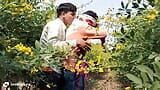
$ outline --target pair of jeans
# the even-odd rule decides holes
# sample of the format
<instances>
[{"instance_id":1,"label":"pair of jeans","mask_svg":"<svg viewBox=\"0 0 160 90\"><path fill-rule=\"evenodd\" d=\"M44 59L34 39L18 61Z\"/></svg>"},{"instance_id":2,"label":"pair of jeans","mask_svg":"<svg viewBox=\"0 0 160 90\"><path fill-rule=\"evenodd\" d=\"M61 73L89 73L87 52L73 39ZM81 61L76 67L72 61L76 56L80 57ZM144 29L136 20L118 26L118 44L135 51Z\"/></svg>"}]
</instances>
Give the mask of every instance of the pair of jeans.
<instances>
[{"instance_id":1,"label":"pair of jeans","mask_svg":"<svg viewBox=\"0 0 160 90\"><path fill-rule=\"evenodd\" d=\"M40 82L39 86L40 90L64 90L64 78L63 74L60 74L54 71L50 72L43 72L43 73L45 76L43 80L43 81ZM46 86L49 85L49 87Z\"/></svg>"},{"instance_id":2,"label":"pair of jeans","mask_svg":"<svg viewBox=\"0 0 160 90\"><path fill-rule=\"evenodd\" d=\"M64 73L65 85L64 90L84 90L84 75L78 74L77 74L74 72L72 72L68 70L67 69Z\"/></svg>"}]
</instances>

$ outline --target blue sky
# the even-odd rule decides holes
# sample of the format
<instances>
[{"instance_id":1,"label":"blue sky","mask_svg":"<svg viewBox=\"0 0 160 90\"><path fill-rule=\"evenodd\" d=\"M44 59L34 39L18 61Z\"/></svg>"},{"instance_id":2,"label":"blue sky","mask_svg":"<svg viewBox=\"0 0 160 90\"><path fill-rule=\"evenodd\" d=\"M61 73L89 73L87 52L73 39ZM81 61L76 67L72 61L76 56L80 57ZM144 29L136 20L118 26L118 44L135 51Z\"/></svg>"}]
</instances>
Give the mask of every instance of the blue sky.
<instances>
[{"instance_id":1,"label":"blue sky","mask_svg":"<svg viewBox=\"0 0 160 90\"><path fill-rule=\"evenodd\" d=\"M120 6L121 8L121 1L128 1L126 0L92 0L94 1L85 7L80 9L79 11L84 12L82 11L92 10L96 12L99 16L102 15L104 15L108 8L114 8L116 12L116 8L117 10ZM78 7L83 4L88 2L91 0L56 0L56 5L59 5L60 3L67 2L71 2L72 3Z\"/></svg>"}]
</instances>

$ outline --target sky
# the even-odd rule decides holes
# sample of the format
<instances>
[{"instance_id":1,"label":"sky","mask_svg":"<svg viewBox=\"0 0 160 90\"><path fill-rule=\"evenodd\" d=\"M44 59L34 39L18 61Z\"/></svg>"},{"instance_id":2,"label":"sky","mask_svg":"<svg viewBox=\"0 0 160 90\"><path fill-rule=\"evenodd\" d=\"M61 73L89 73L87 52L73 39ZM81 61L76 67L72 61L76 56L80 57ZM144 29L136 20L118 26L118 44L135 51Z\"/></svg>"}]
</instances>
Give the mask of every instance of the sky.
<instances>
[{"instance_id":1,"label":"sky","mask_svg":"<svg viewBox=\"0 0 160 90\"><path fill-rule=\"evenodd\" d=\"M116 12L117 9L121 7L121 1L128 1L126 0L92 0L94 2L91 2L91 3L87 5L83 8L78 9L78 11L83 12L88 10L92 10L96 12L98 15L99 16L104 15L107 11L109 8L114 8L115 12ZM67 2L71 2L72 3L78 7L82 5L83 4L90 2L91 0L56 0L56 3L54 4L59 5L61 3Z\"/></svg>"}]
</instances>

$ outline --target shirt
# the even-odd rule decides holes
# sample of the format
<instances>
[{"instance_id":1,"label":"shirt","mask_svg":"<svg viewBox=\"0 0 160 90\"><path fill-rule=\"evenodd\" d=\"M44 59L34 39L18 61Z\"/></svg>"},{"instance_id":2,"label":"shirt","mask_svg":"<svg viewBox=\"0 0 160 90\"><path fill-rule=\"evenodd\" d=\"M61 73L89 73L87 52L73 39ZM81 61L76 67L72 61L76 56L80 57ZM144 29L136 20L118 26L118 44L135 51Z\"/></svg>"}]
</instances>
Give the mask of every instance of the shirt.
<instances>
[{"instance_id":1,"label":"shirt","mask_svg":"<svg viewBox=\"0 0 160 90\"><path fill-rule=\"evenodd\" d=\"M49 22L45 25L40 38L40 43L43 48L44 48L49 44L47 43L51 43L53 46L57 46L62 47L67 45L76 46L76 40L66 40L66 28L67 30L66 26L61 19L57 18L56 20L52 21ZM62 67L56 67L52 69L58 73L62 73L61 72L60 68Z\"/></svg>"},{"instance_id":2,"label":"shirt","mask_svg":"<svg viewBox=\"0 0 160 90\"><path fill-rule=\"evenodd\" d=\"M61 19L57 18L56 20L48 22L45 26L42 32L41 38L40 39L40 43L42 47L46 47L48 43L50 43L54 46L65 46L67 45L76 46L76 40L66 40L66 28L67 30L66 26Z\"/></svg>"}]
</instances>

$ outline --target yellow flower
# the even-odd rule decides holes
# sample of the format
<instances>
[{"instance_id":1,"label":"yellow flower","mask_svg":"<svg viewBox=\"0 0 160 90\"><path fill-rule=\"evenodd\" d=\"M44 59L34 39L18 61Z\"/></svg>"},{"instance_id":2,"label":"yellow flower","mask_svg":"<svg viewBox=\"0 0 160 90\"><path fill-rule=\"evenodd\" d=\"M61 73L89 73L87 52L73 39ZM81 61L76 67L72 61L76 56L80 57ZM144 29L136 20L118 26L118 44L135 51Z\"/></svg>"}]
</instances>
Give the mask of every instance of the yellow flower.
<instances>
[{"instance_id":1,"label":"yellow flower","mask_svg":"<svg viewBox=\"0 0 160 90\"><path fill-rule=\"evenodd\" d=\"M152 15L148 15L147 18L150 20L154 20L156 17L156 15L154 14L150 14Z\"/></svg>"},{"instance_id":2,"label":"yellow flower","mask_svg":"<svg viewBox=\"0 0 160 90\"><path fill-rule=\"evenodd\" d=\"M30 56L34 56L34 53L32 52L30 52Z\"/></svg>"},{"instance_id":3,"label":"yellow flower","mask_svg":"<svg viewBox=\"0 0 160 90\"><path fill-rule=\"evenodd\" d=\"M51 88L51 87L48 83L46 86L47 88Z\"/></svg>"},{"instance_id":4,"label":"yellow flower","mask_svg":"<svg viewBox=\"0 0 160 90\"><path fill-rule=\"evenodd\" d=\"M118 49L122 49L126 46L122 45L124 44L118 43L116 46L117 51Z\"/></svg>"},{"instance_id":5,"label":"yellow flower","mask_svg":"<svg viewBox=\"0 0 160 90\"><path fill-rule=\"evenodd\" d=\"M104 19L105 18L104 14L102 17L101 15L101 19Z\"/></svg>"},{"instance_id":6,"label":"yellow flower","mask_svg":"<svg viewBox=\"0 0 160 90\"><path fill-rule=\"evenodd\" d=\"M131 87L126 87L125 90L131 90Z\"/></svg>"},{"instance_id":7,"label":"yellow flower","mask_svg":"<svg viewBox=\"0 0 160 90\"><path fill-rule=\"evenodd\" d=\"M112 32L111 35L116 35L116 32Z\"/></svg>"},{"instance_id":8,"label":"yellow flower","mask_svg":"<svg viewBox=\"0 0 160 90\"><path fill-rule=\"evenodd\" d=\"M100 19L97 19L97 22L100 22Z\"/></svg>"},{"instance_id":9,"label":"yellow flower","mask_svg":"<svg viewBox=\"0 0 160 90\"><path fill-rule=\"evenodd\" d=\"M104 72L103 68L99 68L99 71L97 72Z\"/></svg>"},{"instance_id":10,"label":"yellow flower","mask_svg":"<svg viewBox=\"0 0 160 90\"><path fill-rule=\"evenodd\" d=\"M75 69L71 68L70 71L72 72L76 72Z\"/></svg>"},{"instance_id":11,"label":"yellow flower","mask_svg":"<svg viewBox=\"0 0 160 90\"><path fill-rule=\"evenodd\" d=\"M33 6L28 4L26 7L28 10L32 10L33 7L31 7Z\"/></svg>"},{"instance_id":12,"label":"yellow flower","mask_svg":"<svg viewBox=\"0 0 160 90\"><path fill-rule=\"evenodd\" d=\"M82 60L79 60L76 65L77 66L79 67L82 62Z\"/></svg>"},{"instance_id":13,"label":"yellow flower","mask_svg":"<svg viewBox=\"0 0 160 90\"><path fill-rule=\"evenodd\" d=\"M155 9L151 9L151 14L153 14L157 16L158 15L158 11Z\"/></svg>"},{"instance_id":14,"label":"yellow flower","mask_svg":"<svg viewBox=\"0 0 160 90\"><path fill-rule=\"evenodd\" d=\"M11 51L11 46L7 46L6 51L9 52Z\"/></svg>"},{"instance_id":15,"label":"yellow flower","mask_svg":"<svg viewBox=\"0 0 160 90\"><path fill-rule=\"evenodd\" d=\"M111 15L110 17L109 15L107 18L106 16L106 21L111 21L112 19Z\"/></svg>"},{"instance_id":16,"label":"yellow flower","mask_svg":"<svg viewBox=\"0 0 160 90\"><path fill-rule=\"evenodd\" d=\"M101 56L99 56L101 55L97 56L97 60L98 60L97 64L100 64L101 60Z\"/></svg>"},{"instance_id":17,"label":"yellow flower","mask_svg":"<svg viewBox=\"0 0 160 90\"><path fill-rule=\"evenodd\" d=\"M84 70L81 69L77 69L77 72L82 72Z\"/></svg>"},{"instance_id":18,"label":"yellow flower","mask_svg":"<svg viewBox=\"0 0 160 90\"><path fill-rule=\"evenodd\" d=\"M16 15L18 13L16 12L11 12L12 15Z\"/></svg>"},{"instance_id":19,"label":"yellow flower","mask_svg":"<svg viewBox=\"0 0 160 90\"><path fill-rule=\"evenodd\" d=\"M9 6L11 7L15 7L18 6L14 3L10 3Z\"/></svg>"},{"instance_id":20,"label":"yellow flower","mask_svg":"<svg viewBox=\"0 0 160 90\"><path fill-rule=\"evenodd\" d=\"M22 3L21 6L26 6L28 4L26 3Z\"/></svg>"},{"instance_id":21,"label":"yellow flower","mask_svg":"<svg viewBox=\"0 0 160 90\"><path fill-rule=\"evenodd\" d=\"M23 12L25 10L22 8L20 8L19 11Z\"/></svg>"},{"instance_id":22,"label":"yellow flower","mask_svg":"<svg viewBox=\"0 0 160 90\"><path fill-rule=\"evenodd\" d=\"M150 11L150 15L149 15L146 17L150 20L154 20L158 15L158 11L155 9L151 9Z\"/></svg>"},{"instance_id":23,"label":"yellow flower","mask_svg":"<svg viewBox=\"0 0 160 90\"><path fill-rule=\"evenodd\" d=\"M31 70L31 73L38 72L38 68L37 70L34 66Z\"/></svg>"},{"instance_id":24,"label":"yellow flower","mask_svg":"<svg viewBox=\"0 0 160 90\"><path fill-rule=\"evenodd\" d=\"M89 60L89 64L92 66L95 66L94 61L95 60Z\"/></svg>"},{"instance_id":25,"label":"yellow flower","mask_svg":"<svg viewBox=\"0 0 160 90\"><path fill-rule=\"evenodd\" d=\"M33 56L35 54L31 51L33 50L29 47L24 46L21 42L19 45L18 43L15 47L17 50L23 52L27 55Z\"/></svg>"},{"instance_id":26,"label":"yellow flower","mask_svg":"<svg viewBox=\"0 0 160 90\"><path fill-rule=\"evenodd\" d=\"M29 55L29 52L25 52L26 55Z\"/></svg>"}]
</instances>

